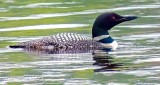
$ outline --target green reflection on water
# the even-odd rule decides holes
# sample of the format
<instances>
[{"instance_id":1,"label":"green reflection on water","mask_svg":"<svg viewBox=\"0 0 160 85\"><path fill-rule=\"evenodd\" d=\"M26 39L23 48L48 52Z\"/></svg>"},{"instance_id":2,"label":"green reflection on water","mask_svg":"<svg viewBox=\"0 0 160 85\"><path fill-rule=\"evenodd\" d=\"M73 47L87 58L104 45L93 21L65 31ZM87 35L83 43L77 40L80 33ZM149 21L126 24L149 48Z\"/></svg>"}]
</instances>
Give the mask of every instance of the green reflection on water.
<instances>
[{"instance_id":1,"label":"green reflection on water","mask_svg":"<svg viewBox=\"0 0 160 85\"><path fill-rule=\"evenodd\" d=\"M28 62L26 61L30 62L33 61L33 57L32 57L27 54L23 52L12 52L8 53L3 53L0 57L0 59L1 57L0 62Z\"/></svg>"}]
</instances>

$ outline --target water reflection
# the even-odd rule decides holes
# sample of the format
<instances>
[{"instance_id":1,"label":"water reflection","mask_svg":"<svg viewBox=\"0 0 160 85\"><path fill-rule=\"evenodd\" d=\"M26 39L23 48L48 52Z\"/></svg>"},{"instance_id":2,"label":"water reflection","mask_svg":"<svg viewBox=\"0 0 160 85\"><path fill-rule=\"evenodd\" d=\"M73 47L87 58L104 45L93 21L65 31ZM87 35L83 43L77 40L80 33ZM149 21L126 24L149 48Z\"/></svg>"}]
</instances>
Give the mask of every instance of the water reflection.
<instances>
[{"instance_id":1,"label":"water reflection","mask_svg":"<svg viewBox=\"0 0 160 85\"><path fill-rule=\"evenodd\" d=\"M26 72L26 74L18 76L12 76L8 78L6 77L0 77L0 81L3 82L14 82L15 78L17 82L27 82L24 84L29 84L27 83L32 82L32 84L43 83L47 84L51 82L53 82L51 84L53 85L58 82L58 84L63 83L72 84L77 85L75 84L80 83L80 85L96 83L94 82L97 80L93 81L89 78L91 77L85 74L94 75L98 76L93 72L98 72L98 74L103 74L103 72L108 73L116 72L120 74L120 73L124 73L123 75L127 76L130 75L135 75L135 74L139 76L141 74L142 76L149 75L153 75L154 72L148 72L148 70L134 70L130 67L129 69L126 65L126 62L120 63L123 61L118 59L114 56L110 54L108 54L108 49L106 50L99 50L87 49L71 50L71 49L67 51L61 49L54 51L55 50L48 51L50 50L42 50L24 49L26 53L33 54L41 54L39 55L38 55L37 60L31 62L19 63L16 65L21 66L19 68L21 68L22 66L19 65L21 65L25 66L31 66L33 67L31 71L30 72ZM12 68L17 68L14 64L13 66L13 63L4 63L5 64L0 63L2 64L1 68L4 64L5 66L6 67L1 70L6 69L4 70L9 71L11 67ZM115 79L118 81L119 80L119 76ZM117 74L116 74L112 76L112 79L115 75L119 75ZM79 76L80 73L80 75L82 74L84 76ZM35 73L32 73L33 69ZM106 76L106 79L110 77ZM11 66L8 69L7 67ZM33 82L36 81L37 81L37 83ZM31 80L26 80L29 79Z\"/></svg>"},{"instance_id":2,"label":"water reflection","mask_svg":"<svg viewBox=\"0 0 160 85\"><path fill-rule=\"evenodd\" d=\"M90 48L85 48L81 49L72 49L64 50L66 49L44 50L28 49L24 49L25 52L31 55L32 54L37 54L34 61L22 63L17 63L15 66L14 63L1 63L2 65L1 67L5 64L5 68L2 68L1 69L1 70L5 69L6 71L10 71L11 68L22 68L20 69L26 68L30 68L27 73L24 69L25 74L17 76L5 77L0 77L0 82L8 83L9 82L14 82L14 81L18 82L22 82L26 84L30 83L35 84L39 83L43 84L43 83L47 84L51 82L52 85L53 85L58 82L58 84L63 83L63 82L69 84L71 83L75 85L75 84L80 83L80 85L89 84L95 83L95 81L90 80L90 77L88 76L79 76L79 74L84 74L95 75L94 72L105 72L120 71L124 70L125 67L123 63L118 63L118 61L116 61L116 58L109 54L107 53L111 50L108 49L94 50ZM78 72L78 76L77 74Z\"/></svg>"},{"instance_id":3,"label":"water reflection","mask_svg":"<svg viewBox=\"0 0 160 85\"><path fill-rule=\"evenodd\" d=\"M91 68L89 69L93 69L95 73L96 72L113 71L120 71L120 68L124 68L123 63L118 63L113 61L116 59L107 53L110 52L110 49L102 49L96 50L92 48L84 48L82 49L57 49L51 50L47 49L45 50L29 49L24 49L25 52L32 54L37 54L41 55L41 56L42 61L44 57L45 61L46 61L47 61L47 63L49 62L46 59L47 56L48 60L50 60L57 62L58 61L62 63L71 63L69 64L73 63L88 62L90 63L90 67L92 65L97 67L98 65L98 68ZM87 65L84 65L85 67L82 68L86 68L86 66ZM89 55L85 53L90 53ZM45 56L43 55L44 53L45 55ZM88 64L87 67L89 67ZM77 68L75 69L80 69L78 68ZM48 55L45 54L50 54Z\"/></svg>"},{"instance_id":4,"label":"water reflection","mask_svg":"<svg viewBox=\"0 0 160 85\"><path fill-rule=\"evenodd\" d=\"M114 62L114 58L110 55L109 56L108 51L104 50L101 50L101 52L95 53L93 53L93 60L96 62L92 64L94 65L101 66L101 68L93 70L96 72L113 71L117 71L121 70L117 68L121 68L123 65L123 63L118 63Z\"/></svg>"}]
</instances>

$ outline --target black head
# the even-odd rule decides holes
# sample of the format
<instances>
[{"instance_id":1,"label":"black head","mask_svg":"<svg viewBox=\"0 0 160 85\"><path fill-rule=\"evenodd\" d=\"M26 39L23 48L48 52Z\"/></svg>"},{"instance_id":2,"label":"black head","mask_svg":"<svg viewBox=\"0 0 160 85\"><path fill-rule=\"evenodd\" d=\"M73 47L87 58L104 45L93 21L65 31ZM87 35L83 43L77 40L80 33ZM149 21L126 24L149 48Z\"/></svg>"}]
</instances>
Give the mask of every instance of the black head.
<instances>
[{"instance_id":1,"label":"black head","mask_svg":"<svg viewBox=\"0 0 160 85\"><path fill-rule=\"evenodd\" d=\"M106 33L106 31L111 29L113 27L118 24L126 21L130 21L135 19L138 17L134 16L122 16L115 13L105 13L100 15L99 15L95 21L93 27L92 31L93 35L96 35L98 32L98 36L100 33L104 34L101 32L105 31Z\"/></svg>"}]
</instances>

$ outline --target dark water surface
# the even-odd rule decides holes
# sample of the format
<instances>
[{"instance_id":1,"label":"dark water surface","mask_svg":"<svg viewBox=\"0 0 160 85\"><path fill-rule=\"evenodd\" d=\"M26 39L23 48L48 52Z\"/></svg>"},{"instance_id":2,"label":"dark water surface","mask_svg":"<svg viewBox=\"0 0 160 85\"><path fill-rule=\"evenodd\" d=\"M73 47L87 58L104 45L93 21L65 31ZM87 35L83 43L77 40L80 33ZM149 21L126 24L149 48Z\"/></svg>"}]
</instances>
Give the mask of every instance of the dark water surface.
<instances>
[{"instance_id":1,"label":"dark water surface","mask_svg":"<svg viewBox=\"0 0 160 85\"><path fill-rule=\"evenodd\" d=\"M159 85L160 83L160 0L68 0L22 0L0 0L0 85ZM16 44L20 42L37 39L46 36L51 35L56 33L67 32L79 33L87 36L91 36L91 31L92 25L96 17L100 14L105 12L115 12L122 15L137 15L139 18L133 21L123 23L113 28L110 32L114 39L119 43L119 47L116 51L110 52L102 52L96 51L96 53L92 53L92 51L86 53L62 54L43 53L38 51L35 52L31 51L26 52L21 49L11 49L7 47L7 46Z\"/></svg>"}]
</instances>

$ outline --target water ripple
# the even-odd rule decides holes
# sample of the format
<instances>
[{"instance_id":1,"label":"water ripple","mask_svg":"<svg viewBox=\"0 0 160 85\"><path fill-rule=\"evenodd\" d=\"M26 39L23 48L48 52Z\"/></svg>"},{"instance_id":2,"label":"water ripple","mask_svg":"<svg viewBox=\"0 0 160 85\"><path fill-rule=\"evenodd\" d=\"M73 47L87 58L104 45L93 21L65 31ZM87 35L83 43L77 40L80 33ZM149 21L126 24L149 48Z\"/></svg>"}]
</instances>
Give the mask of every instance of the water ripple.
<instances>
[{"instance_id":1,"label":"water ripple","mask_svg":"<svg viewBox=\"0 0 160 85\"><path fill-rule=\"evenodd\" d=\"M150 69L150 71L146 70L134 70L136 71L131 71L125 72L123 73L129 75L142 76L153 75L157 74L157 72L156 74L154 70L151 71Z\"/></svg>"},{"instance_id":2,"label":"water ripple","mask_svg":"<svg viewBox=\"0 0 160 85\"><path fill-rule=\"evenodd\" d=\"M122 26L118 26L116 27L125 28L159 28L160 26L160 24L146 24L144 25L130 25Z\"/></svg>"},{"instance_id":3,"label":"water ripple","mask_svg":"<svg viewBox=\"0 0 160 85\"><path fill-rule=\"evenodd\" d=\"M11 3L15 2L15 0L1 0L6 3Z\"/></svg>"},{"instance_id":4,"label":"water ripple","mask_svg":"<svg viewBox=\"0 0 160 85\"><path fill-rule=\"evenodd\" d=\"M149 39L159 39L160 37L160 33L151 33L149 34L140 34L127 36L122 36L121 39L124 40L136 40Z\"/></svg>"},{"instance_id":5,"label":"water ripple","mask_svg":"<svg viewBox=\"0 0 160 85\"><path fill-rule=\"evenodd\" d=\"M0 21L5 21L16 20L20 20L33 19L40 19L54 17L58 17L69 16L74 15L87 14L92 14L96 12L84 11L82 12L72 12L64 13L60 13L46 14L34 14L24 17L0 17Z\"/></svg>"},{"instance_id":6,"label":"water ripple","mask_svg":"<svg viewBox=\"0 0 160 85\"><path fill-rule=\"evenodd\" d=\"M0 32L9 31L14 31L25 30L29 30L42 29L49 29L62 28L70 28L83 27L88 26L88 24L49 24L47 25L42 25L28 26L19 27L11 28L2 28L1 27Z\"/></svg>"},{"instance_id":7,"label":"water ripple","mask_svg":"<svg viewBox=\"0 0 160 85\"><path fill-rule=\"evenodd\" d=\"M130 6L120 7L105 9L100 9L86 10L79 12L75 12L61 13L46 14L34 14L24 17L0 17L0 21L5 21L14 20L18 20L33 19L39 19L53 17L57 17L68 16L75 15L90 14L98 13L109 12L120 11L133 10L142 9L146 9L151 8L149 9L153 8L151 9L156 8L160 8L160 5L134 5Z\"/></svg>"},{"instance_id":8,"label":"water ripple","mask_svg":"<svg viewBox=\"0 0 160 85\"><path fill-rule=\"evenodd\" d=\"M22 36L20 37L0 37L0 41L4 41L17 42L25 42L31 40L39 39L43 37L47 37L45 36Z\"/></svg>"},{"instance_id":9,"label":"water ripple","mask_svg":"<svg viewBox=\"0 0 160 85\"><path fill-rule=\"evenodd\" d=\"M23 6L11 6L8 8L43 8L41 7L45 8L44 7L48 8L50 6L64 4L76 4L80 2L62 2L64 3L60 2L55 2L57 3L38 3L30 4ZM54 6L54 8L55 8L55 7Z\"/></svg>"},{"instance_id":10,"label":"water ripple","mask_svg":"<svg viewBox=\"0 0 160 85\"><path fill-rule=\"evenodd\" d=\"M160 62L160 58L149 58L145 59L139 59L133 62L135 63L139 63L150 62Z\"/></svg>"},{"instance_id":11,"label":"water ripple","mask_svg":"<svg viewBox=\"0 0 160 85\"><path fill-rule=\"evenodd\" d=\"M0 8L0 12L6 12L9 11L5 8Z\"/></svg>"},{"instance_id":12,"label":"water ripple","mask_svg":"<svg viewBox=\"0 0 160 85\"><path fill-rule=\"evenodd\" d=\"M0 68L1 66L0 70L5 69L20 68L26 68L35 67L33 66L32 66L20 63L19 64L11 63L0 63Z\"/></svg>"},{"instance_id":13,"label":"water ripple","mask_svg":"<svg viewBox=\"0 0 160 85\"><path fill-rule=\"evenodd\" d=\"M160 18L160 15L149 15L145 16L140 16L142 17L153 18Z\"/></svg>"},{"instance_id":14,"label":"water ripple","mask_svg":"<svg viewBox=\"0 0 160 85\"><path fill-rule=\"evenodd\" d=\"M4 53L13 52L21 52L23 50L21 49L11 49L8 47L4 48L0 48L0 53Z\"/></svg>"}]
</instances>

